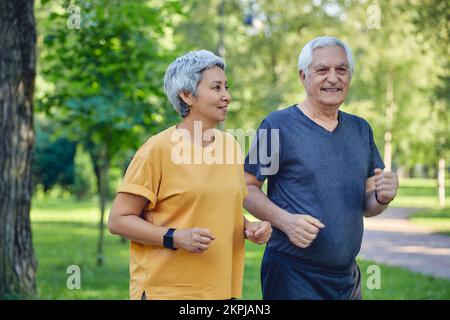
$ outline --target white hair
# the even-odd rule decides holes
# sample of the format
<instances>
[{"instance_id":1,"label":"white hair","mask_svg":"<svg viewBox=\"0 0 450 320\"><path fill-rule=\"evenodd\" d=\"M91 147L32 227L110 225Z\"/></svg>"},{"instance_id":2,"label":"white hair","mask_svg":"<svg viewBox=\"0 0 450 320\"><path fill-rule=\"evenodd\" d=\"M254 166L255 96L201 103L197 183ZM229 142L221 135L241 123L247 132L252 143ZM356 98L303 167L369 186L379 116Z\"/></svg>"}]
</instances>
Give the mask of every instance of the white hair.
<instances>
[{"instance_id":1,"label":"white hair","mask_svg":"<svg viewBox=\"0 0 450 320\"><path fill-rule=\"evenodd\" d=\"M211 52L206 50L200 50L198 51L192 51L182 56L178 57L175 61L171 63L166 71L164 78L164 90L169 100L175 109L182 117L186 117L189 113L189 106L181 99L180 94L182 92L186 92L192 94L195 98L197 95L197 88L199 83L202 79L202 73L206 70L210 69L216 66L224 70L225 66L224 60Z\"/></svg>"},{"instance_id":2,"label":"white hair","mask_svg":"<svg viewBox=\"0 0 450 320\"><path fill-rule=\"evenodd\" d=\"M305 76L309 74L309 67L312 61L312 55L314 50L318 48L337 46L340 46L345 52L347 57L348 63L350 70L350 77L351 79L354 69L354 63L353 59L352 52L349 46L342 41L334 37L322 36L323 37L318 37L308 42L303 48L299 56L298 63L298 70L304 72Z\"/></svg>"}]
</instances>

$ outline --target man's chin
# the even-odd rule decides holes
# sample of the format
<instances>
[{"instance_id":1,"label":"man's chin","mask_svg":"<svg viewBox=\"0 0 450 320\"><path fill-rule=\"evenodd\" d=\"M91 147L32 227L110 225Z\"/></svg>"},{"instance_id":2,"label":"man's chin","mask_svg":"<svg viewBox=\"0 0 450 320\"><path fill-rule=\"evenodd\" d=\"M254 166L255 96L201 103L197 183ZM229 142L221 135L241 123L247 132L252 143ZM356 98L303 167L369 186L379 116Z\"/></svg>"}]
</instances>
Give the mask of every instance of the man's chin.
<instances>
[{"instance_id":1,"label":"man's chin","mask_svg":"<svg viewBox=\"0 0 450 320\"><path fill-rule=\"evenodd\" d=\"M338 107L343 104L344 100L345 99L324 99L320 102L324 105L332 107Z\"/></svg>"}]
</instances>

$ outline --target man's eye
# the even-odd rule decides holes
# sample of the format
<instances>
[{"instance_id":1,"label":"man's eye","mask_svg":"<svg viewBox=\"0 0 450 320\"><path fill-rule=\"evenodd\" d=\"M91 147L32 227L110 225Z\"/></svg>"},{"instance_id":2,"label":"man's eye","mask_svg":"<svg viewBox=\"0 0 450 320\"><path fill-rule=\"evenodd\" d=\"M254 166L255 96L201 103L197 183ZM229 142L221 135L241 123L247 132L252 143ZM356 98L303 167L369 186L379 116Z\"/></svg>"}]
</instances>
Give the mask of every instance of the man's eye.
<instances>
[{"instance_id":1,"label":"man's eye","mask_svg":"<svg viewBox=\"0 0 450 320\"><path fill-rule=\"evenodd\" d=\"M323 74L326 72L326 69L321 69L317 70L318 73Z\"/></svg>"}]
</instances>

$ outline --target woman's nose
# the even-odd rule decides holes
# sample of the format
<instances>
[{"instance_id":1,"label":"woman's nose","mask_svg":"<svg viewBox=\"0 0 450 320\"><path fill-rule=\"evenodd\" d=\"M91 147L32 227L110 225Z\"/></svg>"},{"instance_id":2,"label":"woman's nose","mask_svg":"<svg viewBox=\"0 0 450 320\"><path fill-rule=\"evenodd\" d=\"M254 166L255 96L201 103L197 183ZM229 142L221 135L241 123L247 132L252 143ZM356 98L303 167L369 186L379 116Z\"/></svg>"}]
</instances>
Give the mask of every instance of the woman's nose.
<instances>
[{"instance_id":1,"label":"woman's nose","mask_svg":"<svg viewBox=\"0 0 450 320\"><path fill-rule=\"evenodd\" d=\"M231 94L227 91L226 91L223 97L223 100L228 101L228 102L231 101Z\"/></svg>"}]
</instances>

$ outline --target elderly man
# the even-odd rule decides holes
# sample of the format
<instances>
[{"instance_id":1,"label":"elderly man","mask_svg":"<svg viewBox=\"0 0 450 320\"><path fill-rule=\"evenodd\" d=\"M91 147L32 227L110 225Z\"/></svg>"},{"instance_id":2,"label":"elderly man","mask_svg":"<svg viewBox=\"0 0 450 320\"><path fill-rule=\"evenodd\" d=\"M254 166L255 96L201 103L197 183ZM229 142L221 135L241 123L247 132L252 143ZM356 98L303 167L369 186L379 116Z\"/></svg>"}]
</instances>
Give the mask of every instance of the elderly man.
<instances>
[{"instance_id":1,"label":"elderly man","mask_svg":"<svg viewBox=\"0 0 450 320\"><path fill-rule=\"evenodd\" d=\"M260 125L258 134L246 159L245 172L249 194L244 203L247 210L259 219L270 221L275 229L265 250L261 268L261 280L264 299L361 299L361 275L355 259L360 249L363 233L363 216L370 217L380 214L396 195L398 183L395 173L383 171L384 165L373 139L373 134L368 122L361 118L338 110L347 96L354 66L351 50L344 42L332 37L319 37L307 43L300 53L298 64L300 80L307 93L305 101L269 114ZM268 180L267 197L261 189L264 179ZM262 160L267 158L271 159L272 163Z\"/></svg>"}]
</instances>

